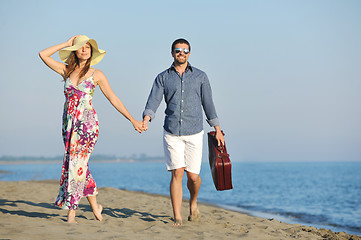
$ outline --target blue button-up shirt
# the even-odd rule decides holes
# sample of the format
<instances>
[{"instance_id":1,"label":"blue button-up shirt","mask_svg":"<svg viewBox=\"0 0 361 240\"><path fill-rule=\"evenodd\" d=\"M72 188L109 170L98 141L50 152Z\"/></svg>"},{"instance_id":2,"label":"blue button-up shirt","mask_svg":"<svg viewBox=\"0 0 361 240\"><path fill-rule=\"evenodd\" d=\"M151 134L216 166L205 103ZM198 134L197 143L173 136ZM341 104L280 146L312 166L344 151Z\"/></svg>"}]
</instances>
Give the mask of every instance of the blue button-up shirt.
<instances>
[{"instance_id":1,"label":"blue button-up shirt","mask_svg":"<svg viewBox=\"0 0 361 240\"><path fill-rule=\"evenodd\" d=\"M168 69L159 74L155 80L142 116L148 115L152 120L155 116L155 114L164 96L166 104L164 128L169 133L181 136L182 135L190 135L198 133L203 130L203 116L202 107L203 107L207 120L208 124L212 127L219 125L219 121L216 112L212 97L211 87L207 76L204 72L192 66L188 62L188 66L182 76L177 72L173 65Z\"/></svg>"}]
</instances>

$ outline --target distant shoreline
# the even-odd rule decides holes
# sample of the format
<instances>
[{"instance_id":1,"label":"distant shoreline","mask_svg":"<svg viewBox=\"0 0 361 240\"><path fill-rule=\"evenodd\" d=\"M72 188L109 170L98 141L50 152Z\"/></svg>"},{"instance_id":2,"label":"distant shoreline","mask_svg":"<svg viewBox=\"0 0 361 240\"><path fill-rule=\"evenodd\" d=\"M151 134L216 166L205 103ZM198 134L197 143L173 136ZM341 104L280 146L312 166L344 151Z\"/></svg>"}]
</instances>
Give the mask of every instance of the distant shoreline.
<instances>
[{"instance_id":1,"label":"distant shoreline","mask_svg":"<svg viewBox=\"0 0 361 240\"><path fill-rule=\"evenodd\" d=\"M64 162L61 160L17 160L1 161L0 159L0 165L7 165L26 164L58 164ZM124 159L104 160L91 160L90 158L90 162L95 163L130 163L147 162L151 163L152 162L163 162L163 159L145 160Z\"/></svg>"},{"instance_id":2,"label":"distant shoreline","mask_svg":"<svg viewBox=\"0 0 361 240\"><path fill-rule=\"evenodd\" d=\"M163 156L149 156L143 153L144 154L134 154L127 156L121 156L101 154L92 154L89 161L93 163L98 163L96 162L105 163L121 163L144 162L162 162L164 158ZM50 156L14 156L4 155L0 157L0 165L19 164L50 164L63 163L64 155Z\"/></svg>"}]
</instances>

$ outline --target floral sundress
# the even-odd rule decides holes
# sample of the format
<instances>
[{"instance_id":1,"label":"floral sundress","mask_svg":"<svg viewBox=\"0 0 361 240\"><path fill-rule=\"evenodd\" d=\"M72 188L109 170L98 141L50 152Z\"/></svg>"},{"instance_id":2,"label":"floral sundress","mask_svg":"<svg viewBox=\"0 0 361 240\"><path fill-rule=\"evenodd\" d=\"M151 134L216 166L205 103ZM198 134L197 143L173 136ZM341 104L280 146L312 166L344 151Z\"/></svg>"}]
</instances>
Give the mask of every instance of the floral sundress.
<instances>
[{"instance_id":1,"label":"floral sundress","mask_svg":"<svg viewBox=\"0 0 361 240\"><path fill-rule=\"evenodd\" d=\"M88 161L98 137L99 132L99 128L97 115L92 106L92 99L95 87L93 75L94 73L75 87L69 78L65 81L64 92L66 100L64 105L62 135L65 146L65 151L61 176L59 194L56 200L55 205L63 208L77 210L79 202L82 197L98 195L98 191L94 180L89 170Z\"/></svg>"}]
</instances>

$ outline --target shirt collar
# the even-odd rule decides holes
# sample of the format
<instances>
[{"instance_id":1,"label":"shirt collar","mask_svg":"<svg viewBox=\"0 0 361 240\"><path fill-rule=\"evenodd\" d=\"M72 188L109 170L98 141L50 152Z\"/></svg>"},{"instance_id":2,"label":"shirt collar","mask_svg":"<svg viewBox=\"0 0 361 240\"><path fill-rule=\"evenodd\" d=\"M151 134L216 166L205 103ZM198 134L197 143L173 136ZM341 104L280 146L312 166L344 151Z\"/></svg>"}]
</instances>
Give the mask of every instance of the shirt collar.
<instances>
[{"instance_id":1,"label":"shirt collar","mask_svg":"<svg viewBox=\"0 0 361 240\"><path fill-rule=\"evenodd\" d=\"M187 63L187 67L185 71L187 71L189 69L191 71L193 71L193 69L192 65L188 62ZM173 62L171 66L168 70L168 72L171 70L177 71L176 70Z\"/></svg>"}]
</instances>

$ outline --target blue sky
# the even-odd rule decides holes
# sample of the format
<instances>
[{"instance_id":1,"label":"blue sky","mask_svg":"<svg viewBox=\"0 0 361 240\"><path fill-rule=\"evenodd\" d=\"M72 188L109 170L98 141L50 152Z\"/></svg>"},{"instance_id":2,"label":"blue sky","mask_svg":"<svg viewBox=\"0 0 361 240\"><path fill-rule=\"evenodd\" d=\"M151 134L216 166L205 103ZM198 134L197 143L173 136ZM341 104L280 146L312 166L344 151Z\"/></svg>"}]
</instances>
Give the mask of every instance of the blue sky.
<instances>
[{"instance_id":1,"label":"blue sky","mask_svg":"<svg viewBox=\"0 0 361 240\"><path fill-rule=\"evenodd\" d=\"M192 47L191 64L205 71L211 82L215 104L226 138L227 147L233 161L361 161L361 1L208 1L67 1L14 1L2 1L0 11L0 27L2 54L0 61L2 79L0 139L0 155L29 156L62 156L64 149L61 136L61 121L64 99L62 78L46 67L37 55L40 50L65 41L75 34L84 34L97 40L99 47L107 51L103 61L94 66L105 73L114 91L123 102L134 117L140 118L154 79L157 74L171 65L170 44L180 36L189 40ZM158 109L157 114L148 131L141 135L135 132L130 123L115 110L97 87L93 102L100 120L100 135L93 154L104 154L126 156L143 153L152 156L163 156L161 135L164 116L164 103ZM207 152L205 140L204 157L206 161ZM212 129L205 123L205 132Z\"/></svg>"}]
</instances>

